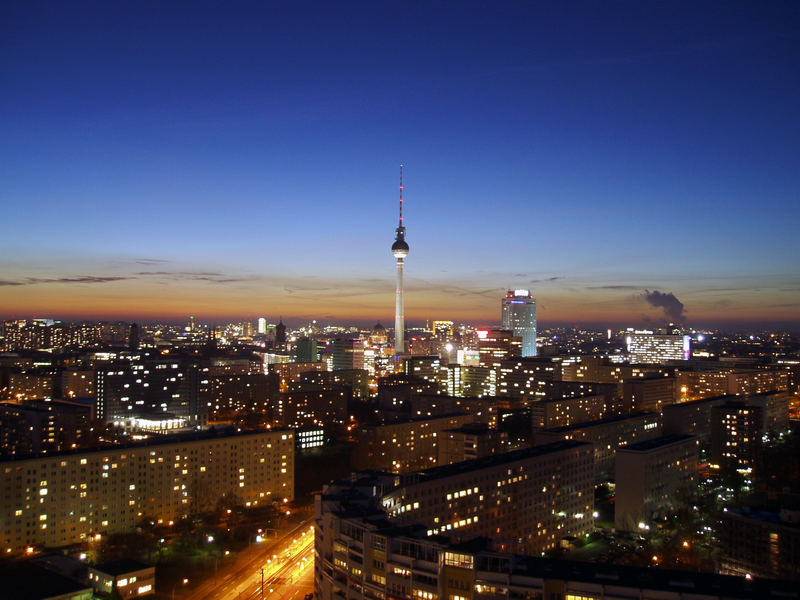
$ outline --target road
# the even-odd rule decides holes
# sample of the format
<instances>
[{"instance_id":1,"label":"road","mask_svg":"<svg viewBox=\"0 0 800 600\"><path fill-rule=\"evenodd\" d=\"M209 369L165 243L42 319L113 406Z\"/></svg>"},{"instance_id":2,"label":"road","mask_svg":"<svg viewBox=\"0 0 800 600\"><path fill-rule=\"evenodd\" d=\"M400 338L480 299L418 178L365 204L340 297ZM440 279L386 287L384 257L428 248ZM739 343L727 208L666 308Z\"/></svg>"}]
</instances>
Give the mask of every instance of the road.
<instances>
[{"instance_id":1,"label":"road","mask_svg":"<svg viewBox=\"0 0 800 600\"><path fill-rule=\"evenodd\" d=\"M262 600L262 568L264 581L263 598L271 600L302 600L305 594L313 592L313 532L312 519L303 522L271 543L266 543L264 548L256 547L229 567L219 571L216 577L211 578L195 589L180 595L182 600Z\"/></svg>"}]
</instances>

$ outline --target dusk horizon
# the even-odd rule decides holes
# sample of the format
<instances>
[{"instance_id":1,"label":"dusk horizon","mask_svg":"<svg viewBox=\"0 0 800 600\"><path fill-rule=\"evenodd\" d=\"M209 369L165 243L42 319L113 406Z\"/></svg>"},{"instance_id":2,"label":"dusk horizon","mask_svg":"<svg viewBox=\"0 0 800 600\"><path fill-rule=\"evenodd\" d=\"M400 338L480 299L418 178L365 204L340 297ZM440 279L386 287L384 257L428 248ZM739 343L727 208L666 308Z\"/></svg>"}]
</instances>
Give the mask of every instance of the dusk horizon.
<instances>
[{"instance_id":1,"label":"dusk horizon","mask_svg":"<svg viewBox=\"0 0 800 600\"><path fill-rule=\"evenodd\" d=\"M662 309L647 302L647 293L672 294L685 308L687 326L800 326L800 276L796 264L800 151L797 10L790 2L735 10L680 4L675 7L621 3L613 7L514 5L495 11L478 4L429 4L398 12L392 3L264 7L245 3L228 10L212 6L143 4L94 7L83 15L61 5L7 4L3 10L4 149L0 150L0 198L6 210L6 233L0 240L0 317L173 319L193 313L206 320L267 315L299 320L315 318L391 322L394 299L393 260L389 249L396 223L398 166L406 167L406 315L410 324L438 318L494 323L505 289L531 288L543 323L640 324L662 320Z\"/></svg>"}]
</instances>

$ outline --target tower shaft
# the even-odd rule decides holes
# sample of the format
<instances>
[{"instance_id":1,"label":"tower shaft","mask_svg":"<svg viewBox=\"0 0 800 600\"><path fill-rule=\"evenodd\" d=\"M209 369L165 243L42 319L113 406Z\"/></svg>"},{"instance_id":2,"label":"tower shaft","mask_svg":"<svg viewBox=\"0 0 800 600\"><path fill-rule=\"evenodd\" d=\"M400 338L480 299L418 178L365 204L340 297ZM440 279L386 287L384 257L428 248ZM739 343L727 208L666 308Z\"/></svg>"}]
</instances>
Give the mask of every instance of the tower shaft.
<instances>
[{"instance_id":1,"label":"tower shaft","mask_svg":"<svg viewBox=\"0 0 800 600\"><path fill-rule=\"evenodd\" d=\"M395 354L403 354L405 351L404 328L404 257L397 257L397 277L395 323Z\"/></svg>"}]
</instances>

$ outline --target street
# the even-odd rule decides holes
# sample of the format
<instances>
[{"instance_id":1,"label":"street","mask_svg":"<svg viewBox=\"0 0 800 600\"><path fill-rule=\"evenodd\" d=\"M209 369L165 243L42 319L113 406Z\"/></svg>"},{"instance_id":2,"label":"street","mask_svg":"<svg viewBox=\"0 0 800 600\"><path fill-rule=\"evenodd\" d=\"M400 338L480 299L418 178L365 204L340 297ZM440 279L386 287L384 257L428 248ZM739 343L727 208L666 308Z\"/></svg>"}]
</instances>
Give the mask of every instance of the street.
<instances>
[{"instance_id":1,"label":"street","mask_svg":"<svg viewBox=\"0 0 800 600\"><path fill-rule=\"evenodd\" d=\"M248 551L243 553L235 563L219 570L216 575L193 590L180 594L181 600L259 600L263 598L273 600L295 600L313 592L313 543L314 537L312 521L310 518L272 542L265 542L264 547L254 546ZM263 570L263 591L262 588L262 568Z\"/></svg>"}]
</instances>

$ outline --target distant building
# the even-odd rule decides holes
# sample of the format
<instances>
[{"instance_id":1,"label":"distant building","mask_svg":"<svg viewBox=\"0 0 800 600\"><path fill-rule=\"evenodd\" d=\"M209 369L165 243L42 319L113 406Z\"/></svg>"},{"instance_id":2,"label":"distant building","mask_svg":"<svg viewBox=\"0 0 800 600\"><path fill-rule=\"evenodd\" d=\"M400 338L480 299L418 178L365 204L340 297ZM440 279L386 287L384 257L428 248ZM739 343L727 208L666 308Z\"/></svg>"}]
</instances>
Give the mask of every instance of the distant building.
<instances>
[{"instance_id":1,"label":"distant building","mask_svg":"<svg viewBox=\"0 0 800 600\"><path fill-rule=\"evenodd\" d=\"M656 525L671 515L675 507L679 490L694 490L699 462L699 441L698 437L678 434L660 437L618 448L616 453L615 526L617 530L638 531L644 526Z\"/></svg>"},{"instance_id":2,"label":"distant building","mask_svg":"<svg viewBox=\"0 0 800 600\"><path fill-rule=\"evenodd\" d=\"M85 438L90 430L92 406L73 402L35 400L20 405L0 402L0 456L15 457L76 449L86 443Z\"/></svg>"},{"instance_id":3,"label":"distant building","mask_svg":"<svg viewBox=\"0 0 800 600\"><path fill-rule=\"evenodd\" d=\"M109 423L128 424L141 417L151 418L159 414L165 419L180 419L186 428L207 425L207 406L200 400L200 386L201 374L198 362L175 358L152 358L133 363L127 362L111 363L98 369L96 375L96 396L97 418Z\"/></svg>"},{"instance_id":4,"label":"distant building","mask_svg":"<svg viewBox=\"0 0 800 600\"><path fill-rule=\"evenodd\" d=\"M688 360L691 355L691 337L687 335L659 333L648 330L637 330L629 329L626 336L627 348L632 363L664 363L677 360Z\"/></svg>"},{"instance_id":5,"label":"distant building","mask_svg":"<svg viewBox=\"0 0 800 600\"><path fill-rule=\"evenodd\" d=\"M290 384L300 380L300 375L307 372L312 372L327 371L327 364L324 362L302 362L291 363L288 362L284 363L275 363L270 365L269 369L279 377L280 391L284 392L289 391Z\"/></svg>"},{"instance_id":6,"label":"distant building","mask_svg":"<svg viewBox=\"0 0 800 600\"><path fill-rule=\"evenodd\" d=\"M474 416L462 413L429 417L414 418L382 425L363 426L358 433L359 440L354 452L355 468L360 470L371 469L378 469L394 473L404 473L438 465L439 453L439 441L444 431L461 427L476 420Z\"/></svg>"},{"instance_id":7,"label":"distant building","mask_svg":"<svg viewBox=\"0 0 800 600\"><path fill-rule=\"evenodd\" d=\"M224 375L206 378L201 381L201 401L206 404L208 414L210 419L230 417L232 413L243 411L252 412L266 412L279 391L279 379L276 374L251 373L247 374Z\"/></svg>"},{"instance_id":8,"label":"distant building","mask_svg":"<svg viewBox=\"0 0 800 600\"><path fill-rule=\"evenodd\" d=\"M316 340L306 337L299 339L296 343L296 362L301 363L310 363L319 361L319 357Z\"/></svg>"},{"instance_id":9,"label":"distant building","mask_svg":"<svg viewBox=\"0 0 800 600\"><path fill-rule=\"evenodd\" d=\"M542 398L535 401L530 404L533 430L538 430L569 426L578 423L583 423L600 420L608 416L608 404L605 395L585 395L585 396L550 398Z\"/></svg>"},{"instance_id":10,"label":"distant building","mask_svg":"<svg viewBox=\"0 0 800 600\"><path fill-rule=\"evenodd\" d=\"M282 322L282 317L279 322L275 328L275 345L277 348L281 348L285 346L286 342L286 326Z\"/></svg>"},{"instance_id":11,"label":"distant building","mask_svg":"<svg viewBox=\"0 0 800 600\"><path fill-rule=\"evenodd\" d=\"M446 390L448 395L459 397L493 397L497 395L496 389L496 369L486 366L464 366L457 364L452 364L445 367L446 379Z\"/></svg>"},{"instance_id":12,"label":"distant building","mask_svg":"<svg viewBox=\"0 0 800 600\"><path fill-rule=\"evenodd\" d=\"M348 386L342 385L322 390L317 386L313 389L298 390L281 393L272 406L272 421L284 427L299 428L325 425L329 427L338 427L347 423L348 417L348 405L352 398L352 390Z\"/></svg>"},{"instance_id":13,"label":"distant building","mask_svg":"<svg viewBox=\"0 0 800 600\"><path fill-rule=\"evenodd\" d=\"M257 320L257 333L261 335L267 335L267 321L265 317L259 317Z\"/></svg>"},{"instance_id":14,"label":"distant building","mask_svg":"<svg viewBox=\"0 0 800 600\"><path fill-rule=\"evenodd\" d=\"M621 447L662 436L661 418L658 413L640 412L588 422L534 432L534 443L538 445L561 440L572 440L592 443L594 447L595 464L598 480L605 480L612 477L614 472L616 451Z\"/></svg>"},{"instance_id":15,"label":"distant building","mask_svg":"<svg viewBox=\"0 0 800 600\"><path fill-rule=\"evenodd\" d=\"M440 391L445 392L447 389L447 368L443 365L441 360L438 355L429 356L416 355L404 358L403 365L403 370L407 375L423 379L434 383Z\"/></svg>"},{"instance_id":16,"label":"distant building","mask_svg":"<svg viewBox=\"0 0 800 600\"><path fill-rule=\"evenodd\" d=\"M372 346L380 346L384 345L388 343L388 334L385 328L381 323L377 323L373 328L369 336L369 344Z\"/></svg>"},{"instance_id":17,"label":"distant building","mask_svg":"<svg viewBox=\"0 0 800 600\"><path fill-rule=\"evenodd\" d=\"M764 409L759 406L753 406L741 401L730 400L723 404L712 408L711 461L724 470L748 473L752 470L762 446L762 438L766 432L764 428Z\"/></svg>"},{"instance_id":18,"label":"distant building","mask_svg":"<svg viewBox=\"0 0 800 600\"><path fill-rule=\"evenodd\" d=\"M706 398L665 406L662 411L664 432L665 435L676 434L685 434L698 436L704 442L710 441L712 432L712 425L714 421L713 411L714 407L722 405L736 396L724 396Z\"/></svg>"},{"instance_id":19,"label":"distant building","mask_svg":"<svg viewBox=\"0 0 800 600\"><path fill-rule=\"evenodd\" d=\"M478 341L478 348L480 359L480 366L493 368L494 369L498 368L503 361L516 357L520 357L522 349L522 338L515 335L513 331L509 329L477 329Z\"/></svg>"},{"instance_id":20,"label":"distant building","mask_svg":"<svg viewBox=\"0 0 800 600\"><path fill-rule=\"evenodd\" d=\"M502 300L502 323L503 329L512 330L514 335L522 339L521 357L528 357L536 356L537 352L536 340L537 322L536 301L528 289L518 289L513 291L509 290Z\"/></svg>"},{"instance_id":21,"label":"distant building","mask_svg":"<svg viewBox=\"0 0 800 600\"><path fill-rule=\"evenodd\" d=\"M364 345L363 340L359 337L335 338L332 344L333 352L333 369L364 369Z\"/></svg>"},{"instance_id":22,"label":"distant building","mask_svg":"<svg viewBox=\"0 0 800 600\"><path fill-rule=\"evenodd\" d=\"M495 429L490 429L487 423L471 423L455 429L445 430L439 436L439 454L438 465L445 465L490 456L508 451L508 434Z\"/></svg>"},{"instance_id":23,"label":"distant building","mask_svg":"<svg viewBox=\"0 0 800 600\"><path fill-rule=\"evenodd\" d=\"M676 399L676 380L674 376L653 375L625 380L623 384L623 402L624 412L652 411L660 413L663 407L673 404Z\"/></svg>"}]
</instances>

